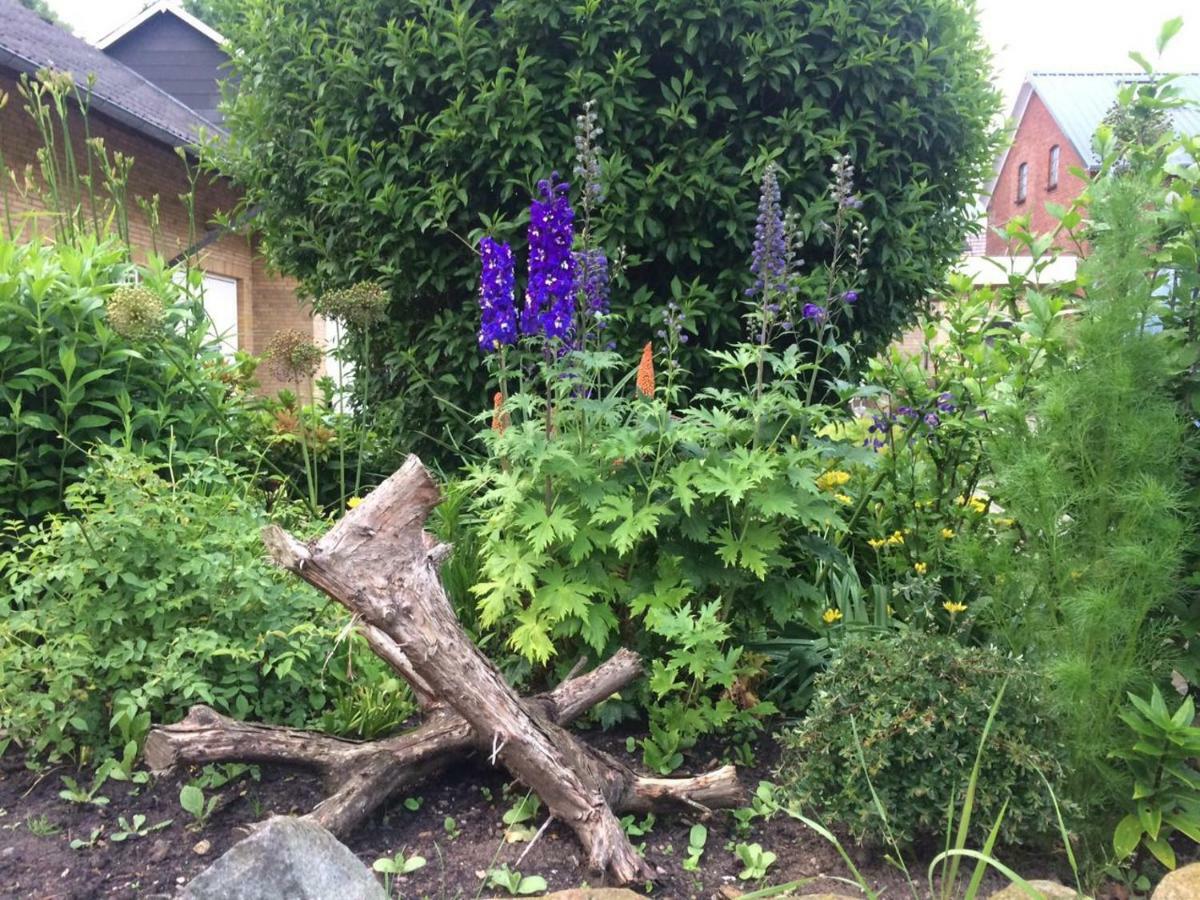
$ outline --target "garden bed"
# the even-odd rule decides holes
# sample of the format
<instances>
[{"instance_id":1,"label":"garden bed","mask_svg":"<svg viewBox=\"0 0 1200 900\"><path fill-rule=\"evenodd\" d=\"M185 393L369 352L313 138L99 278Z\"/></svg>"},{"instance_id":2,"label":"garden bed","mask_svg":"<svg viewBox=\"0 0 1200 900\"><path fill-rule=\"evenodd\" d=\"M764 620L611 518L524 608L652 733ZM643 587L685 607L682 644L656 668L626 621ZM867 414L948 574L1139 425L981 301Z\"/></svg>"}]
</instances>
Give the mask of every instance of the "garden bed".
<instances>
[{"instance_id":1,"label":"garden bed","mask_svg":"<svg viewBox=\"0 0 1200 900\"><path fill-rule=\"evenodd\" d=\"M54 768L39 774L27 771L19 754L10 751L0 762L0 898L168 897L244 836L251 824L272 814L304 813L323 797L318 778L306 771L274 766L261 766L259 781L246 775L215 791L222 797L205 827L193 830L178 798L181 787L197 777L199 771L174 773L139 786L109 780L98 793L111 799L105 807L69 802L59 797L62 774L74 775L81 784L90 783L90 773ZM398 798L348 840L348 845L367 865L401 850L427 858L425 867L394 882L393 896L404 898L472 898L479 895L480 873L505 863L511 867L529 844L504 842L503 815L525 792L506 792L506 773L478 760L448 769L444 775L407 797ZM634 837L660 878L653 896L671 898L723 897L722 888L745 890L812 877L804 892L838 891L855 896L857 890L826 876L845 877L845 866L829 843L786 816L752 823L749 835L738 835L732 814L718 814L710 822L707 846L697 871L684 871L691 817L660 817L647 835ZM554 822L538 840L519 867L522 874L543 876L551 890L578 887L587 880L579 846L569 830ZM726 843L758 842L779 857L761 883L740 881L737 876L742 867ZM902 876L878 854L851 849L856 863L876 889L887 888L887 896L909 896ZM130 821L135 814L145 815L147 826L171 819L171 825L145 836L112 842L120 816ZM758 764L742 771L750 789L770 776L776 755L774 741L762 741ZM622 734L589 735L590 741L634 764ZM1052 860L1025 859L1018 862L1021 872L1032 877L1054 877ZM72 840L87 841L96 828L104 829L93 846L71 849ZM720 761L715 756L696 760L698 769ZM210 846L203 855L193 849L203 841ZM481 896L504 895L499 889L487 889ZM454 818L455 834L448 832L446 818ZM531 823L535 829L545 818L540 812ZM914 876L921 880L926 867L916 866ZM43 824L58 830L46 835Z\"/></svg>"}]
</instances>

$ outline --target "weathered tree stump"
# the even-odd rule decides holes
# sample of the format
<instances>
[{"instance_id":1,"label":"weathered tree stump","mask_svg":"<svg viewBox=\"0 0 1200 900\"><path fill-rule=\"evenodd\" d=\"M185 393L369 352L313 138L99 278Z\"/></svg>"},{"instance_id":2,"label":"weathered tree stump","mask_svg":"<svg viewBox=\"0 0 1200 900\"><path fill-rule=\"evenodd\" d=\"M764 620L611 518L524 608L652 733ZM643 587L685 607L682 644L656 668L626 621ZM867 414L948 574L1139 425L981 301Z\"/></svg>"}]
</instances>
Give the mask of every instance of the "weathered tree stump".
<instances>
[{"instance_id":1,"label":"weathered tree stump","mask_svg":"<svg viewBox=\"0 0 1200 900\"><path fill-rule=\"evenodd\" d=\"M703 811L736 805L742 792L731 765L693 778L666 779L641 777L617 760L582 743L561 727L633 680L642 670L637 655L623 650L589 674L570 679L547 694L522 700L463 631L441 584L438 567L451 551L422 530L441 495L419 458L412 457L320 539L305 544L274 525L263 532L271 558L351 611L370 647L410 684L426 716L419 728L383 740L360 743L294 729L236 722L205 707L195 707L180 724L152 729L143 752L152 769L163 770L177 764L236 760L306 765L321 771L332 794L306 816L341 836L349 832L390 795L441 769L452 758L474 749L500 763L541 798L553 816L573 830L587 853L590 866L618 884L649 879L652 874L620 827L616 813L691 808Z\"/></svg>"}]
</instances>

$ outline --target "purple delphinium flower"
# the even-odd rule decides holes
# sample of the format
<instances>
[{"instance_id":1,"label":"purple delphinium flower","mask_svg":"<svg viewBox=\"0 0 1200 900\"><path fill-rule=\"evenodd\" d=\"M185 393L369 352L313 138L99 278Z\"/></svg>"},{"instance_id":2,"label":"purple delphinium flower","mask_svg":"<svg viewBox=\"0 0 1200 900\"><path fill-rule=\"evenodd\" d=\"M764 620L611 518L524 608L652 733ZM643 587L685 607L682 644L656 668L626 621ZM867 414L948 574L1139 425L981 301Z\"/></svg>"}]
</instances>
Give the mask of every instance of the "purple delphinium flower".
<instances>
[{"instance_id":1,"label":"purple delphinium flower","mask_svg":"<svg viewBox=\"0 0 1200 900\"><path fill-rule=\"evenodd\" d=\"M931 428L937 428L940 424L940 420L938 416L935 412L929 412L924 417L924 421L927 426Z\"/></svg>"},{"instance_id":2,"label":"purple delphinium flower","mask_svg":"<svg viewBox=\"0 0 1200 900\"><path fill-rule=\"evenodd\" d=\"M603 250L592 249L575 252L573 258L575 284L581 293L583 302L581 313L583 318L584 332L583 338L585 342L598 336L607 326L607 318L610 307L610 279L607 257Z\"/></svg>"},{"instance_id":3,"label":"purple delphinium flower","mask_svg":"<svg viewBox=\"0 0 1200 900\"><path fill-rule=\"evenodd\" d=\"M956 411L956 407L953 401L953 395L948 392L944 392L938 397L937 407L939 411L946 413L952 413Z\"/></svg>"},{"instance_id":4,"label":"purple delphinium flower","mask_svg":"<svg viewBox=\"0 0 1200 900\"><path fill-rule=\"evenodd\" d=\"M484 237L480 243L481 261L480 298L481 322L478 337L479 347L486 353L494 352L503 346L515 343L517 339L517 326L514 302L514 270L512 249L508 243L499 243L490 237Z\"/></svg>"},{"instance_id":5,"label":"purple delphinium flower","mask_svg":"<svg viewBox=\"0 0 1200 900\"><path fill-rule=\"evenodd\" d=\"M766 296L779 295L785 290L787 281L787 243L776 169L773 163L767 165L762 176L753 250L750 270L755 277L754 285L746 291L748 296L762 295Z\"/></svg>"},{"instance_id":6,"label":"purple delphinium flower","mask_svg":"<svg viewBox=\"0 0 1200 900\"><path fill-rule=\"evenodd\" d=\"M823 322L826 316L826 312L825 308L817 304L811 303L806 303L802 310L803 317L808 320L817 323Z\"/></svg>"},{"instance_id":7,"label":"purple delphinium flower","mask_svg":"<svg viewBox=\"0 0 1200 900\"><path fill-rule=\"evenodd\" d=\"M843 300L848 304L855 304L859 298L857 291L849 290L843 294Z\"/></svg>"},{"instance_id":8,"label":"purple delphinium flower","mask_svg":"<svg viewBox=\"0 0 1200 900\"><path fill-rule=\"evenodd\" d=\"M574 322L574 271L571 249L574 237L573 226L574 214L567 196L568 184L557 182L557 173L553 173L551 180L541 180L537 187L538 197L531 202L529 232L529 276L525 302L521 312L520 325L524 335L543 334L547 340L563 340L570 335Z\"/></svg>"},{"instance_id":9,"label":"purple delphinium flower","mask_svg":"<svg viewBox=\"0 0 1200 900\"><path fill-rule=\"evenodd\" d=\"M909 406L902 406L897 409L897 415L909 418L916 418L918 414L916 410Z\"/></svg>"}]
</instances>

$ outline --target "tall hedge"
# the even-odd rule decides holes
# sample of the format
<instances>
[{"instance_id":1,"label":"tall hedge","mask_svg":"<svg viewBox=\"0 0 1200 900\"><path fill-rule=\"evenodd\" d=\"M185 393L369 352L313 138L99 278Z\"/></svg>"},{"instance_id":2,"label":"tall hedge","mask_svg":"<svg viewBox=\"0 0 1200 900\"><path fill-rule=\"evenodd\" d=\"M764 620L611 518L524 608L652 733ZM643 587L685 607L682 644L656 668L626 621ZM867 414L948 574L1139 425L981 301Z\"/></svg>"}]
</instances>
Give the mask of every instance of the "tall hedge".
<instances>
[{"instance_id":1,"label":"tall hedge","mask_svg":"<svg viewBox=\"0 0 1200 900\"><path fill-rule=\"evenodd\" d=\"M520 259L531 187L553 168L571 172L573 119L587 98L597 99L609 192L599 231L610 252L624 246L628 264L614 304L638 340L652 330L651 312L674 294L690 297L703 330L693 347L719 345L737 332L755 213L755 175L769 157L779 162L783 194L796 204L810 238L803 255L814 264L829 250L819 224L830 212L825 196L833 155L848 152L856 166L872 240L854 328L864 351L875 350L895 334L961 247L971 219L968 208L990 162L989 120L997 106L971 0L382 0L243 0L230 6L221 23L236 49L232 66L241 86L227 120L234 139L226 164L244 186L275 261L314 291L380 276L395 292L391 320L375 334L381 390L393 400L400 427L440 434L454 417L437 397L474 410L485 395L484 373L472 336L477 262L469 246L484 230L514 242ZM698 353L691 362L698 380L706 376Z\"/></svg>"}]
</instances>

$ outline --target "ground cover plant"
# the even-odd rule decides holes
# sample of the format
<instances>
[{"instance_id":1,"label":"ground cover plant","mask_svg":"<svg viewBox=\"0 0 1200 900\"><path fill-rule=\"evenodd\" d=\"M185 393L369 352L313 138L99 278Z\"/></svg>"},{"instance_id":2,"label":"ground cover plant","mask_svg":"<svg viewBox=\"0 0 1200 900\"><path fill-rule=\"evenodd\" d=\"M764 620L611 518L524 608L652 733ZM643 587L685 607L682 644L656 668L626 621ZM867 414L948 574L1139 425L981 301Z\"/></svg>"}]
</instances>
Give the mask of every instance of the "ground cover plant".
<instances>
[{"instance_id":1,"label":"ground cover plant","mask_svg":"<svg viewBox=\"0 0 1200 900\"><path fill-rule=\"evenodd\" d=\"M376 405L412 449L458 455L471 432L470 417L486 390L469 340L470 312L464 307L477 275L473 246L484 233L525 252L524 198L552 162L572 161L572 116L592 98L604 132L605 208L595 223L603 248L623 261L615 276L625 298L612 326L624 345L639 346L652 335L651 312L669 297L690 307L707 347L724 346L740 335L741 270L750 250L755 197L746 175L775 160L784 192L796 200L806 255L815 266L829 261L834 250L820 223L830 215L824 168L833 155L847 152L860 171L859 196L870 236L860 308L853 319L829 313L868 354L888 341L958 253L969 221L969 196L990 165L992 143L986 126L996 106L971 5L945 0L889 5L851 0L724 5L694 0L590 4L566 8L556 3L338 2L211 4L234 47L232 69L254 91L239 91L226 112L234 149L218 159L244 188L276 261L316 293L378 278L391 293L388 321L374 329ZM700 388L716 378L714 359L684 347L680 357Z\"/></svg>"}]
</instances>

